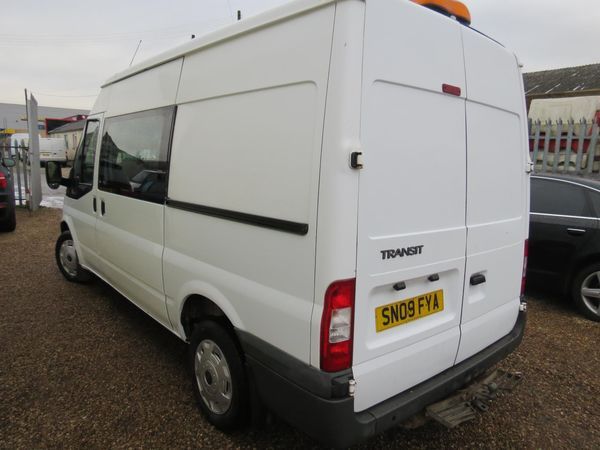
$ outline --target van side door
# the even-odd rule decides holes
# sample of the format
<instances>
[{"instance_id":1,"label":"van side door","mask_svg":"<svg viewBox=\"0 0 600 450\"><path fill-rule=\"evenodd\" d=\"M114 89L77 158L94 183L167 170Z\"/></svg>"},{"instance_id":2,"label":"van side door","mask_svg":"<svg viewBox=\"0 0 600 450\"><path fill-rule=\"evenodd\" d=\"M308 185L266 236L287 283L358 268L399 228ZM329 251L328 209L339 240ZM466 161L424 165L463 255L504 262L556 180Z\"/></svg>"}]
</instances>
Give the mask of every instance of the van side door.
<instances>
[{"instance_id":1,"label":"van side door","mask_svg":"<svg viewBox=\"0 0 600 450\"><path fill-rule=\"evenodd\" d=\"M85 267L95 270L97 263L96 241L95 232L97 208L96 195L97 184L95 178L97 149L99 145L98 138L102 123L102 114L96 114L88 117L80 145L78 147L70 174L70 184L66 191L63 210L64 215L70 223L71 233L75 239L75 243L81 264Z\"/></svg>"},{"instance_id":2,"label":"van side door","mask_svg":"<svg viewBox=\"0 0 600 450\"><path fill-rule=\"evenodd\" d=\"M99 162L98 191L98 217L96 235L101 263L101 273L110 283L139 307L170 329L165 302L162 271L162 259L164 240L164 214L168 169L168 154L175 110L174 105L150 110L106 118L103 130Z\"/></svg>"}]
</instances>

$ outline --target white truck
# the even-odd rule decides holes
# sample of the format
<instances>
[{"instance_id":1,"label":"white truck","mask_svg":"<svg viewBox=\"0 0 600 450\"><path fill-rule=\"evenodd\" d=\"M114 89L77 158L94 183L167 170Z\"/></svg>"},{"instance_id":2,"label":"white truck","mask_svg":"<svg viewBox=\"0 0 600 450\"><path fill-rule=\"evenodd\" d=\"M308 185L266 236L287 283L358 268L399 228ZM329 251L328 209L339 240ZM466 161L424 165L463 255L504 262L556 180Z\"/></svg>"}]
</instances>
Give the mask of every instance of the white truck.
<instances>
[{"instance_id":1,"label":"white truck","mask_svg":"<svg viewBox=\"0 0 600 450\"><path fill-rule=\"evenodd\" d=\"M298 0L223 28L117 74L105 83L93 108L69 179L60 178L59 164L48 164L48 184L67 186L61 230L56 247L57 264L68 281L86 281L95 273L178 337L188 342L193 388L201 410L212 424L226 431L240 426L259 403L327 445L347 446L384 431L471 382L515 348L522 338L526 313L522 297L527 250L529 177L526 112L521 74L515 55L493 40L470 28L464 17L452 18L407 0ZM488 139L502 130L503 139Z\"/></svg>"},{"instance_id":2,"label":"white truck","mask_svg":"<svg viewBox=\"0 0 600 450\"><path fill-rule=\"evenodd\" d=\"M49 161L62 162L67 162L67 149L66 144L63 138L55 138L39 137L40 162L43 164ZM12 134L11 138L12 144L11 153L13 158L16 154L18 147L29 147L29 134L25 133Z\"/></svg>"}]
</instances>

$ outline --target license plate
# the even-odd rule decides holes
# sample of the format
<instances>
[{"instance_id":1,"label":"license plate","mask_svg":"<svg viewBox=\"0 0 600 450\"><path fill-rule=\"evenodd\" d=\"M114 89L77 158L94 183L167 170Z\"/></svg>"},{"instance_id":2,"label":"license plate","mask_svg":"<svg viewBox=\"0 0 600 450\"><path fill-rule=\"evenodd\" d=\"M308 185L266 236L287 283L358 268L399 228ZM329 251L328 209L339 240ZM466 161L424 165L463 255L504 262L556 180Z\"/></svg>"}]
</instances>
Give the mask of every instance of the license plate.
<instances>
[{"instance_id":1,"label":"license plate","mask_svg":"<svg viewBox=\"0 0 600 450\"><path fill-rule=\"evenodd\" d=\"M437 290L411 298L392 303L376 308L375 312L376 320L376 331L380 332L396 326L398 326L444 310L444 305L443 290Z\"/></svg>"}]
</instances>

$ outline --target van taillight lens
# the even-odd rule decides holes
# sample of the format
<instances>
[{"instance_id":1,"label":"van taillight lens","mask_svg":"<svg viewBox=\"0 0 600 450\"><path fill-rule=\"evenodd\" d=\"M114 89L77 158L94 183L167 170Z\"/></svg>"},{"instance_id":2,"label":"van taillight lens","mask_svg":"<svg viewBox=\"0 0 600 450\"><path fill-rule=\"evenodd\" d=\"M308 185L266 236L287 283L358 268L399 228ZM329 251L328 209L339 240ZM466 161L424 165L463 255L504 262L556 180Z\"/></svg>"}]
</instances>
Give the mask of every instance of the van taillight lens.
<instances>
[{"instance_id":1,"label":"van taillight lens","mask_svg":"<svg viewBox=\"0 0 600 450\"><path fill-rule=\"evenodd\" d=\"M522 271L521 292L521 296L523 296L525 292L526 282L526 274L528 258L528 239L526 239L524 243L524 250L523 267Z\"/></svg>"},{"instance_id":2,"label":"van taillight lens","mask_svg":"<svg viewBox=\"0 0 600 450\"><path fill-rule=\"evenodd\" d=\"M352 364L354 307L355 289L355 279L351 279L333 282L328 288L325 295L321 326L321 342L320 365L322 370L328 372L335 372L350 368Z\"/></svg>"},{"instance_id":3,"label":"van taillight lens","mask_svg":"<svg viewBox=\"0 0 600 450\"><path fill-rule=\"evenodd\" d=\"M0 189L6 189L8 185L7 180L4 174L2 173L0 173Z\"/></svg>"}]
</instances>

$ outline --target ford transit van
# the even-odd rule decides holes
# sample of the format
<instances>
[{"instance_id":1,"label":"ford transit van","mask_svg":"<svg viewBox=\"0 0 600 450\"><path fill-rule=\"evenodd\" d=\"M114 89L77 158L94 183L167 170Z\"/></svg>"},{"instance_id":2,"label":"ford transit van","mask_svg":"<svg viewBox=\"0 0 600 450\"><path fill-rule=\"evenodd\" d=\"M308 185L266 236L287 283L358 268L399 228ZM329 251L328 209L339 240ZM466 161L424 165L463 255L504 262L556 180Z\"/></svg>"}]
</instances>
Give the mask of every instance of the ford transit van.
<instances>
[{"instance_id":1,"label":"ford transit van","mask_svg":"<svg viewBox=\"0 0 600 450\"><path fill-rule=\"evenodd\" d=\"M86 281L95 273L178 337L188 342L192 382L199 406L210 422L227 431L247 420L249 409L260 404L325 444L348 446L389 428L458 390L504 357L519 344L524 330L525 310L521 300L528 228L529 171L524 94L519 64L513 52L468 26L468 17L428 8L407 0L298 0L218 30L117 74L105 83L88 119L70 178L61 180L57 164L48 165L48 183L68 186L56 253L59 268L69 281Z\"/></svg>"}]
</instances>

